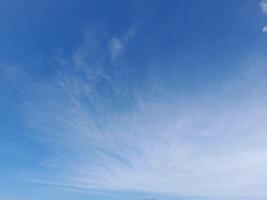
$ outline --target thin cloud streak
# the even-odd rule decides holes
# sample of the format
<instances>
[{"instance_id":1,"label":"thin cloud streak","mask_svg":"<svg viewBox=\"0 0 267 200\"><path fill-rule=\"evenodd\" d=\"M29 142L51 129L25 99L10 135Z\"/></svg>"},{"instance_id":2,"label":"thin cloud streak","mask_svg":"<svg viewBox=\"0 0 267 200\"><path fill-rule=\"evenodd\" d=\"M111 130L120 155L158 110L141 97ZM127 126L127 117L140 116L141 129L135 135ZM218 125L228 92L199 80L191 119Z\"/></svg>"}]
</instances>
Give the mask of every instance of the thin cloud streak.
<instances>
[{"instance_id":1,"label":"thin cloud streak","mask_svg":"<svg viewBox=\"0 0 267 200\"><path fill-rule=\"evenodd\" d=\"M261 8L263 14L266 14L267 12L267 2L265 1L261 1L259 4Z\"/></svg>"},{"instance_id":2,"label":"thin cloud streak","mask_svg":"<svg viewBox=\"0 0 267 200\"><path fill-rule=\"evenodd\" d=\"M110 40L109 45L111 58L113 61L117 59L123 52L125 48L126 43L131 39L133 38L136 32L136 28L135 27L131 27L127 33L120 37L112 37Z\"/></svg>"}]
</instances>

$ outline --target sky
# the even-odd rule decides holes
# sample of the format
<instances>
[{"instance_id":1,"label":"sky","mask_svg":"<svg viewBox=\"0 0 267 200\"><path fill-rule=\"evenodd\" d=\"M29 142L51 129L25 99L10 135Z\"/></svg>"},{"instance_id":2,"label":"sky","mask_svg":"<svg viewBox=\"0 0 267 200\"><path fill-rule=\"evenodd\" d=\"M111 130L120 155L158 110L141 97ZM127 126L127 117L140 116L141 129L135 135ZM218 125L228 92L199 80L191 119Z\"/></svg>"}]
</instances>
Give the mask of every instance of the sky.
<instances>
[{"instance_id":1,"label":"sky","mask_svg":"<svg viewBox=\"0 0 267 200\"><path fill-rule=\"evenodd\" d=\"M249 0L226 0L222 1L200 0L137 0L133 1L117 0L0 0L0 196L1 200L149 200L242 200L263 200L267 198L267 93L267 1Z\"/></svg>"}]
</instances>

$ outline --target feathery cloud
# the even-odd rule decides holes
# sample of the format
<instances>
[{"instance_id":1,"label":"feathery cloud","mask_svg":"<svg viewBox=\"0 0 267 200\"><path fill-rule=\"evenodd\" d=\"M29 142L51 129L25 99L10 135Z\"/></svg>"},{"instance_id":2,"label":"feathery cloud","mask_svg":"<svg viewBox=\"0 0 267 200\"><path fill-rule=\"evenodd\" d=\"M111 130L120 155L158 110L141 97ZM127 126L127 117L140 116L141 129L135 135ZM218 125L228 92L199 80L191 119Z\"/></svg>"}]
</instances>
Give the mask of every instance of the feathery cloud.
<instances>
[{"instance_id":1,"label":"feathery cloud","mask_svg":"<svg viewBox=\"0 0 267 200\"><path fill-rule=\"evenodd\" d=\"M220 91L204 96L196 96L196 100L191 101L183 100L182 105L159 100L143 98L142 93L136 93L128 87L121 75L115 76L109 66L103 66L89 58L92 53L85 44L75 52L71 58L61 58L62 70L57 79L44 85L42 90L38 86L38 91L46 92L41 97L36 105L31 103L25 116L41 134L32 136L41 141L49 149L54 152L53 156L46 160L45 164L49 167L49 161L60 172L49 181L77 189L131 191L139 191L194 195L238 195L267 196L265 188L267 177L267 144L266 127L267 111L265 104L267 97L264 92L266 88L265 76L261 79L262 74L266 74L262 68L252 67L241 80L225 83L226 87ZM99 47L105 49L105 45Z\"/></svg>"},{"instance_id":2,"label":"feathery cloud","mask_svg":"<svg viewBox=\"0 0 267 200\"><path fill-rule=\"evenodd\" d=\"M110 44L111 58L114 59L119 56L124 48L122 42L122 41L117 38L113 37L112 39L111 37Z\"/></svg>"},{"instance_id":3,"label":"feathery cloud","mask_svg":"<svg viewBox=\"0 0 267 200\"><path fill-rule=\"evenodd\" d=\"M125 45L130 39L134 37L136 30L136 28L135 27L131 27L128 32L121 37L112 37L110 40L109 45L111 57L112 60L114 60L118 57L120 56L123 51L125 47Z\"/></svg>"},{"instance_id":4,"label":"feathery cloud","mask_svg":"<svg viewBox=\"0 0 267 200\"><path fill-rule=\"evenodd\" d=\"M265 1L261 1L259 4L261 8L263 14L266 14L267 12L267 2Z\"/></svg>"}]
</instances>

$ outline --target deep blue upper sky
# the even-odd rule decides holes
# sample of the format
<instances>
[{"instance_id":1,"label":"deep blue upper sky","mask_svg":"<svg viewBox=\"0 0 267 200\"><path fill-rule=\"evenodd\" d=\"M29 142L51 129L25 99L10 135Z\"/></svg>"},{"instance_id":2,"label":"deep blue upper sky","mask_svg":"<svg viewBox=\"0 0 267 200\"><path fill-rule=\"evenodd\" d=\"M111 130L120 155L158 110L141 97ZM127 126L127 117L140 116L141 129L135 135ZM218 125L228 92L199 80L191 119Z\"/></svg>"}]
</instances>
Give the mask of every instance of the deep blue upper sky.
<instances>
[{"instance_id":1,"label":"deep blue upper sky","mask_svg":"<svg viewBox=\"0 0 267 200\"><path fill-rule=\"evenodd\" d=\"M266 73L267 37L263 27L267 24L267 2L252 0L219 1L203 0L161 0L148 1L102 0L1 0L0 5L0 144L0 199L10 200L111 199L139 199L154 196L160 199L259 198L266 197L263 177L267 178L267 172L262 168L267 162L265 127L266 112L264 107L266 83L265 78ZM229 167L220 167L232 163Z\"/></svg>"}]
</instances>

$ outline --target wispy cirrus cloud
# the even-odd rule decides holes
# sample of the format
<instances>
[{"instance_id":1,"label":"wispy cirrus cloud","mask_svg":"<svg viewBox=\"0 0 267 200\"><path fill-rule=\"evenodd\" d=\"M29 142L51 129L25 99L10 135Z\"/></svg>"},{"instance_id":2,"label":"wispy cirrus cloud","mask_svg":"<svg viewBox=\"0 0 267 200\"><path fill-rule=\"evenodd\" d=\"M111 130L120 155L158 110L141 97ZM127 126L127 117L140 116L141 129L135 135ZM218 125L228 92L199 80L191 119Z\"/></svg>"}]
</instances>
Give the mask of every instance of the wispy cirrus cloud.
<instances>
[{"instance_id":1,"label":"wispy cirrus cloud","mask_svg":"<svg viewBox=\"0 0 267 200\"><path fill-rule=\"evenodd\" d=\"M259 4L261 8L263 14L266 14L267 12L267 2L265 1L261 1Z\"/></svg>"},{"instance_id":2,"label":"wispy cirrus cloud","mask_svg":"<svg viewBox=\"0 0 267 200\"><path fill-rule=\"evenodd\" d=\"M90 42L92 38L86 36L83 44L69 57L59 58L59 72L56 78L38 86L38 101L28 103L25 113L25 117L34 129L41 134L30 136L42 142L53 153L47 157L42 164L48 167L52 166L58 172L51 178L44 178L45 181L76 189L126 191L139 191L191 195L224 195L267 196L265 188L267 176L266 166L267 162L267 128L266 124L267 112L265 104L267 97L264 92L266 88L265 71L261 64L254 64L238 77L225 83L224 87L220 88L215 92L211 91L203 95L195 94L195 100L189 100L185 96L173 95L172 102L145 96L143 92L138 92L138 87L129 86L124 78L129 73L107 64L109 52L103 51L112 39L108 39L101 45L95 45L92 52L90 48ZM105 60L93 59L94 52L101 52L96 56Z\"/></svg>"},{"instance_id":3,"label":"wispy cirrus cloud","mask_svg":"<svg viewBox=\"0 0 267 200\"><path fill-rule=\"evenodd\" d=\"M121 54L121 53L124 48L122 43L121 40L120 40L117 38L113 37L112 39L111 37L110 46L111 55L112 59L114 59Z\"/></svg>"},{"instance_id":4,"label":"wispy cirrus cloud","mask_svg":"<svg viewBox=\"0 0 267 200\"><path fill-rule=\"evenodd\" d=\"M263 14L267 14L267 1L261 1L259 4L261 8L261 10ZM262 28L262 32L267 32L267 26L265 26Z\"/></svg>"},{"instance_id":5,"label":"wispy cirrus cloud","mask_svg":"<svg viewBox=\"0 0 267 200\"><path fill-rule=\"evenodd\" d=\"M114 60L118 57L120 56L123 51L125 47L124 47L129 40L135 35L136 29L135 27L132 27L129 31L122 36L120 37L112 37L110 40L109 45L111 57L112 60Z\"/></svg>"}]
</instances>

